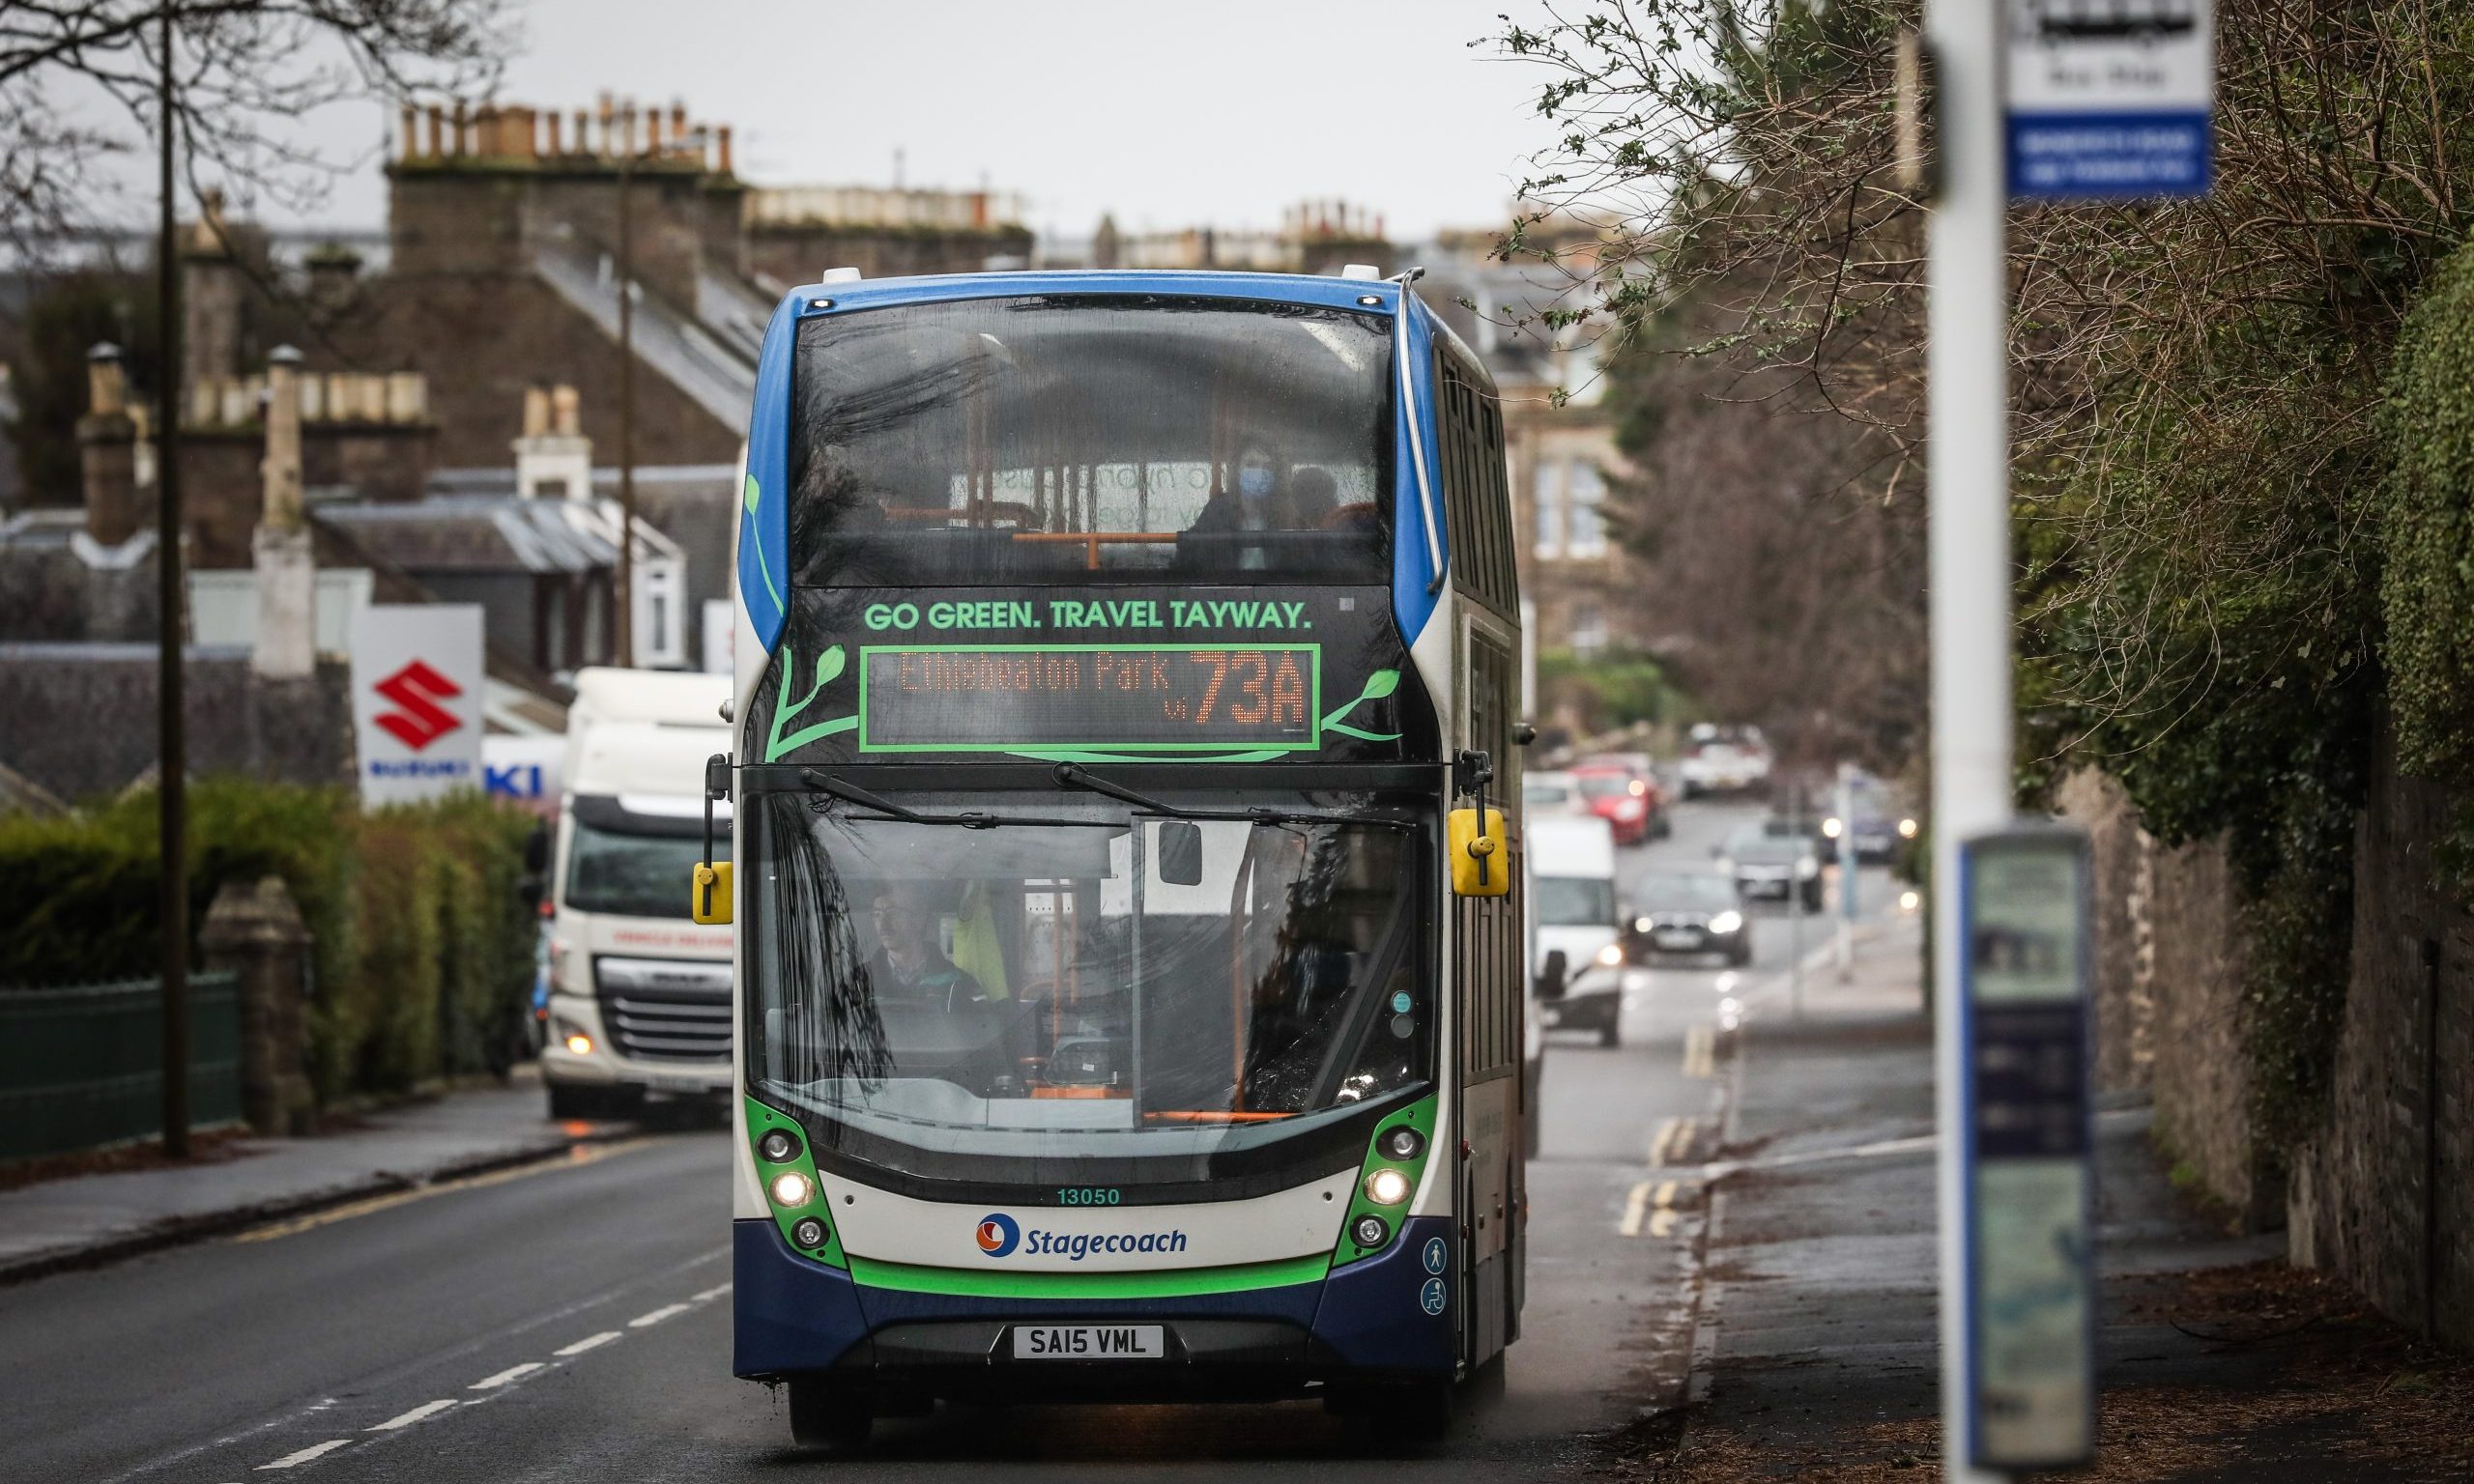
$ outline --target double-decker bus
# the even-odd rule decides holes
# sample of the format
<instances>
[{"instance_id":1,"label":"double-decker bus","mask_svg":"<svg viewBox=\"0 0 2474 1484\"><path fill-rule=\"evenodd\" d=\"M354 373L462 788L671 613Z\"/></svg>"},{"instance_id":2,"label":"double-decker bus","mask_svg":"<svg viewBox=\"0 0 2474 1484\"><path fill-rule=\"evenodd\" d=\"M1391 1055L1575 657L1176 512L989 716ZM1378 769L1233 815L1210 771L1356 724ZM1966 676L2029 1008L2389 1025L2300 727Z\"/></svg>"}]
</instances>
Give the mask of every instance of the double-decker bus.
<instances>
[{"instance_id":1,"label":"double-decker bus","mask_svg":"<svg viewBox=\"0 0 2474 1484\"><path fill-rule=\"evenodd\" d=\"M1500 410L1485 369L1402 282L1348 273L1028 272L814 284L785 298L762 347L737 535L734 754L707 768L707 793L732 796L731 861L697 869L696 915L735 924L734 1371L788 1387L791 1432L808 1447L857 1448L877 1415L915 1414L942 1398L1136 1400L1311 1398L1409 1430L1440 1428L1457 1382L1496 1358L1519 1329L1525 1218L1517 600Z\"/></svg>"}]
</instances>

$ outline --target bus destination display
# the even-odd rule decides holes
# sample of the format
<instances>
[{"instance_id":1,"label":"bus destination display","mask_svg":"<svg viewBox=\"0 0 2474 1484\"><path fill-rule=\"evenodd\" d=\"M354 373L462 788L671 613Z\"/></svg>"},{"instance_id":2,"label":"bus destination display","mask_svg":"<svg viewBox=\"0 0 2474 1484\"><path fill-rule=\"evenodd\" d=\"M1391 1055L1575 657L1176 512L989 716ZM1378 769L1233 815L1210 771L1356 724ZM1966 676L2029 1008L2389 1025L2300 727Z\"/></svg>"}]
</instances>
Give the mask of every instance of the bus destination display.
<instances>
[{"instance_id":1,"label":"bus destination display","mask_svg":"<svg viewBox=\"0 0 2474 1484\"><path fill-rule=\"evenodd\" d=\"M1201 647L1127 645L863 646L861 650L860 752L982 751L1038 747L1124 746L1310 750L1318 746L1319 645L1299 644Z\"/></svg>"}]
</instances>

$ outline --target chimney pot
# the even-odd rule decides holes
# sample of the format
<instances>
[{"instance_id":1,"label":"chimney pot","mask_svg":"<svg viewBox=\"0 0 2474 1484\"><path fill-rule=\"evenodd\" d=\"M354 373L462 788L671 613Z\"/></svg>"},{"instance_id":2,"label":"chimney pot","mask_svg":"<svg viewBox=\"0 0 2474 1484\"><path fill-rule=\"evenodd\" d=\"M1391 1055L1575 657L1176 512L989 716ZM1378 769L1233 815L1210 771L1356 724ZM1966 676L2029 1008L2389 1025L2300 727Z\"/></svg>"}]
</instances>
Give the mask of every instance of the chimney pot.
<instances>
[{"instance_id":1,"label":"chimney pot","mask_svg":"<svg viewBox=\"0 0 2474 1484\"><path fill-rule=\"evenodd\" d=\"M297 348L287 344L275 347L269 355L270 367L280 366L294 368L300 367L303 359L302 353Z\"/></svg>"},{"instance_id":2,"label":"chimney pot","mask_svg":"<svg viewBox=\"0 0 2474 1484\"><path fill-rule=\"evenodd\" d=\"M555 109L545 111L546 131L546 153L553 157L560 157L565 154L561 134L562 116Z\"/></svg>"},{"instance_id":3,"label":"chimney pot","mask_svg":"<svg viewBox=\"0 0 2474 1484\"><path fill-rule=\"evenodd\" d=\"M537 438L547 434L550 426L550 409L549 394L545 388L536 385L526 388L523 404L522 432L526 439Z\"/></svg>"},{"instance_id":4,"label":"chimney pot","mask_svg":"<svg viewBox=\"0 0 2474 1484\"><path fill-rule=\"evenodd\" d=\"M97 415L120 414L126 413L126 385L121 353L118 347L108 342L100 342L88 352L89 371L89 414Z\"/></svg>"},{"instance_id":5,"label":"chimney pot","mask_svg":"<svg viewBox=\"0 0 2474 1484\"><path fill-rule=\"evenodd\" d=\"M718 172L725 177L734 175L733 147L733 128L723 124L716 131L718 143Z\"/></svg>"},{"instance_id":6,"label":"chimney pot","mask_svg":"<svg viewBox=\"0 0 2474 1484\"><path fill-rule=\"evenodd\" d=\"M552 426L559 435L568 437L580 437L580 401L577 388L571 385L561 384L553 388L551 394L553 413Z\"/></svg>"},{"instance_id":7,"label":"chimney pot","mask_svg":"<svg viewBox=\"0 0 2474 1484\"><path fill-rule=\"evenodd\" d=\"M400 104L400 124L399 138L400 157L407 160L414 158L417 152L417 109L411 101L407 100Z\"/></svg>"},{"instance_id":8,"label":"chimney pot","mask_svg":"<svg viewBox=\"0 0 2474 1484\"><path fill-rule=\"evenodd\" d=\"M432 103L427 107L427 154L430 158L441 157L445 151L444 138L444 111L440 104Z\"/></svg>"},{"instance_id":9,"label":"chimney pot","mask_svg":"<svg viewBox=\"0 0 2474 1484\"><path fill-rule=\"evenodd\" d=\"M471 144L469 127L468 107L464 100L459 99L453 102L452 113L453 140L451 154L459 157L467 155Z\"/></svg>"}]
</instances>

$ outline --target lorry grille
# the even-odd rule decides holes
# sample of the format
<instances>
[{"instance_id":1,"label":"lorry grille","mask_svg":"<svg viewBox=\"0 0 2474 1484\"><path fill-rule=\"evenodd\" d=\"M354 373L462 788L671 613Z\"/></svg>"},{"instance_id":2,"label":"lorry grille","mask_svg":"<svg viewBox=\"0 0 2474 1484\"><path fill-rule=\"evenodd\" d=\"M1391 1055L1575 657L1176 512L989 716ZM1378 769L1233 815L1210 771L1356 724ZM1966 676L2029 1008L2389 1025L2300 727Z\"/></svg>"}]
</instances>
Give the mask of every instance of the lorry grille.
<instances>
[{"instance_id":1,"label":"lorry grille","mask_svg":"<svg viewBox=\"0 0 2474 1484\"><path fill-rule=\"evenodd\" d=\"M605 957L595 963L595 978L605 1029L619 1055L650 1061L728 1063L732 1040L731 967L727 962Z\"/></svg>"}]
</instances>

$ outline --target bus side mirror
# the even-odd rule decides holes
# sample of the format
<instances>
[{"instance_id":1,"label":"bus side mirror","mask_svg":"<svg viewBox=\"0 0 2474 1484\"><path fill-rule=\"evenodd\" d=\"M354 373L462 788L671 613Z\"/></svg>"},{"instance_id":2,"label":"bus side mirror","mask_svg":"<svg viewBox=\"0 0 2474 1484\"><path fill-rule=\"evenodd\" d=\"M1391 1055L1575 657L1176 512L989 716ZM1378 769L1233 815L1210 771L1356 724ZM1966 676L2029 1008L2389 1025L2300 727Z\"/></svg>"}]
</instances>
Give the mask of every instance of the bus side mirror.
<instances>
[{"instance_id":1,"label":"bus side mirror","mask_svg":"<svg viewBox=\"0 0 2474 1484\"><path fill-rule=\"evenodd\" d=\"M1550 950L1536 980L1536 992L1539 999L1562 999L1567 991L1568 958L1565 949Z\"/></svg>"},{"instance_id":2,"label":"bus side mirror","mask_svg":"<svg viewBox=\"0 0 2474 1484\"><path fill-rule=\"evenodd\" d=\"M734 921L733 862L699 863L693 868L691 891L691 916L696 923L705 925L729 925Z\"/></svg>"},{"instance_id":3,"label":"bus side mirror","mask_svg":"<svg viewBox=\"0 0 2474 1484\"><path fill-rule=\"evenodd\" d=\"M1158 874L1164 884L1197 887L1203 880L1203 840L1199 826L1191 820L1167 820L1159 825L1157 842L1159 856Z\"/></svg>"},{"instance_id":4,"label":"bus side mirror","mask_svg":"<svg viewBox=\"0 0 2474 1484\"><path fill-rule=\"evenodd\" d=\"M1466 897L1501 897L1510 894L1510 876L1502 812L1489 808L1482 812L1476 808L1453 809L1448 817L1448 842L1453 894Z\"/></svg>"}]
</instances>

